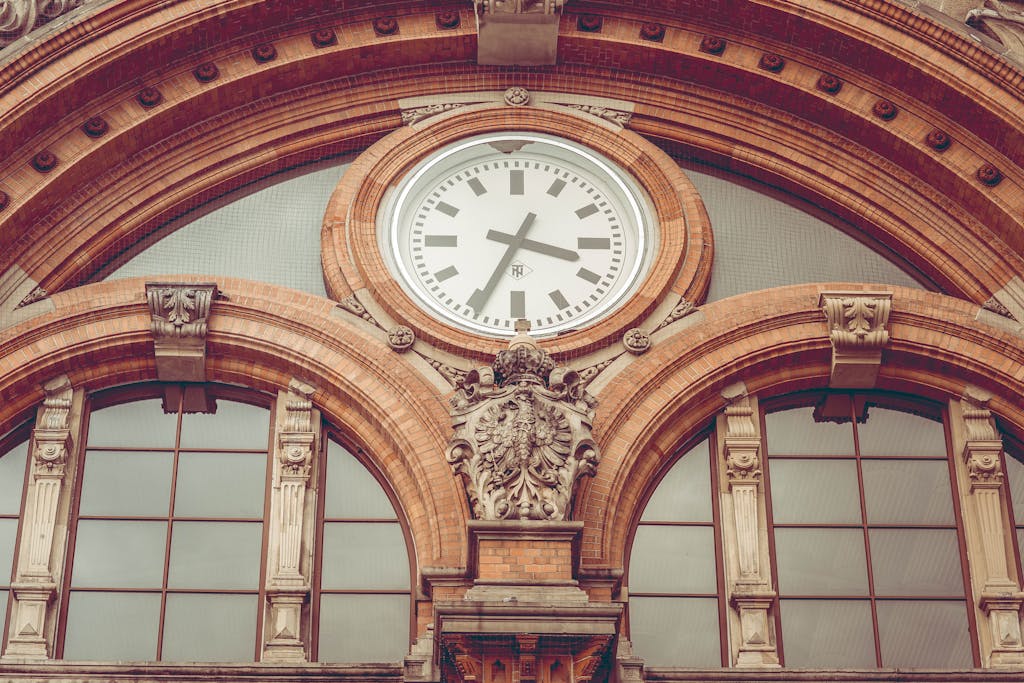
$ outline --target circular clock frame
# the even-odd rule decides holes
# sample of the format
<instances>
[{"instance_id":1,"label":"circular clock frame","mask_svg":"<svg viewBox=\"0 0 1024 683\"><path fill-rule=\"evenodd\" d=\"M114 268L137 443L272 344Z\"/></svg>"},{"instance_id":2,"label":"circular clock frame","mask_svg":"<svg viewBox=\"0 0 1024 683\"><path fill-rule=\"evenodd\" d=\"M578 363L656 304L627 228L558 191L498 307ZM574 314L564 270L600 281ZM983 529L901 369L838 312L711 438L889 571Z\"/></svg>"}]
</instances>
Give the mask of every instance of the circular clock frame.
<instances>
[{"instance_id":1,"label":"circular clock frame","mask_svg":"<svg viewBox=\"0 0 1024 683\"><path fill-rule=\"evenodd\" d=\"M641 136L586 114L538 107L500 107L487 105L463 108L393 132L372 145L352 163L330 199L323 223L322 250L325 284L330 297L340 300L357 292L361 300L368 295L393 321L413 328L419 337L442 349L466 357L487 358L508 345L505 339L457 328L413 297L395 278L380 245L378 222L382 205L392 197L404 178L433 153L461 140L490 133L540 133L566 139L594 151L630 175L646 193L658 225L657 247L639 284L606 315L585 326L542 339L543 346L553 353L581 354L618 342L626 330L641 325L661 302L681 296L694 303L702 302L709 284L712 241L708 217L696 189L671 158Z\"/></svg>"}]
</instances>

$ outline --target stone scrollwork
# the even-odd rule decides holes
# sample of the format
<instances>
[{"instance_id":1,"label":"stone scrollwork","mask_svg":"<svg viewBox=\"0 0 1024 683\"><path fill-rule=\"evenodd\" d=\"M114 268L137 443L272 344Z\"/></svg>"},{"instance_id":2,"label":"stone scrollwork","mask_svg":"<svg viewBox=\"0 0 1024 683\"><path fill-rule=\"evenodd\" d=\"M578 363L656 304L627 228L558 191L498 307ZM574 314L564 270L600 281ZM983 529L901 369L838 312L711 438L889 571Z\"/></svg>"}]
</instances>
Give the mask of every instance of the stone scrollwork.
<instances>
[{"instance_id":1,"label":"stone scrollwork","mask_svg":"<svg viewBox=\"0 0 1024 683\"><path fill-rule=\"evenodd\" d=\"M217 294L217 286L212 283L198 284L176 283L146 283L146 296L152 320L151 325L154 336L155 357L158 380L177 382L205 382L205 368L206 336L211 305Z\"/></svg>"},{"instance_id":2,"label":"stone scrollwork","mask_svg":"<svg viewBox=\"0 0 1024 683\"><path fill-rule=\"evenodd\" d=\"M474 4L480 12L487 14L521 14L534 13L550 15L560 11L565 4L565 0L474 0Z\"/></svg>"},{"instance_id":3,"label":"stone scrollwork","mask_svg":"<svg viewBox=\"0 0 1024 683\"><path fill-rule=\"evenodd\" d=\"M830 339L833 349L830 386L834 388L872 388L877 378L882 348L888 343L889 335L887 328L892 302L892 294L888 292L826 292L821 294L819 303L827 319Z\"/></svg>"},{"instance_id":4,"label":"stone scrollwork","mask_svg":"<svg viewBox=\"0 0 1024 683\"><path fill-rule=\"evenodd\" d=\"M579 104L566 105L568 108L592 115L615 124L622 127L626 127L631 120L632 114L628 112L595 105Z\"/></svg>"},{"instance_id":5,"label":"stone scrollwork","mask_svg":"<svg viewBox=\"0 0 1024 683\"><path fill-rule=\"evenodd\" d=\"M89 0L0 0L0 50L29 33L36 28L85 4Z\"/></svg>"},{"instance_id":6,"label":"stone scrollwork","mask_svg":"<svg viewBox=\"0 0 1024 683\"><path fill-rule=\"evenodd\" d=\"M402 111L402 122L406 125L411 125L441 113L464 107L465 103L437 103Z\"/></svg>"},{"instance_id":7,"label":"stone scrollwork","mask_svg":"<svg viewBox=\"0 0 1024 683\"><path fill-rule=\"evenodd\" d=\"M455 473L463 476L475 518L489 520L512 519L567 520L576 482L582 475L594 475L599 458L597 446L591 437L591 423L595 401L581 389L578 372L556 367L551 358L525 333L529 325L522 325L506 351L500 352L492 365L470 371L453 400L452 423L455 431L447 450L447 459Z\"/></svg>"}]
</instances>

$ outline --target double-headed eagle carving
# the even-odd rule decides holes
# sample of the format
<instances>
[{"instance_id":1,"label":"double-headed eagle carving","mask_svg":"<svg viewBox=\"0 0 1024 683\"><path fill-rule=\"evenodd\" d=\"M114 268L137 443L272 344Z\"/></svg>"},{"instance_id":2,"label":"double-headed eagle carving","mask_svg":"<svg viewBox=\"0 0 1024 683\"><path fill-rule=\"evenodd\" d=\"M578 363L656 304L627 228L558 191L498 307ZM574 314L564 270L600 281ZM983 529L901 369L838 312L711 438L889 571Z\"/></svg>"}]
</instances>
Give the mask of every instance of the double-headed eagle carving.
<instances>
[{"instance_id":1,"label":"double-headed eagle carving","mask_svg":"<svg viewBox=\"0 0 1024 683\"><path fill-rule=\"evenodd\" d=\"M550 356L525 334L520 334L511 342L509 350L499 353L492 367L482 367L470 372L453 400L452 421L456 431L449 444L447 458L456 473L463 475L474 516L479 519L520 519L567 520L576 480L585 474L594 475L599 455L589 432L595 401L580 388L577 372L555 368Z\"/></svg>"}]
</instances>

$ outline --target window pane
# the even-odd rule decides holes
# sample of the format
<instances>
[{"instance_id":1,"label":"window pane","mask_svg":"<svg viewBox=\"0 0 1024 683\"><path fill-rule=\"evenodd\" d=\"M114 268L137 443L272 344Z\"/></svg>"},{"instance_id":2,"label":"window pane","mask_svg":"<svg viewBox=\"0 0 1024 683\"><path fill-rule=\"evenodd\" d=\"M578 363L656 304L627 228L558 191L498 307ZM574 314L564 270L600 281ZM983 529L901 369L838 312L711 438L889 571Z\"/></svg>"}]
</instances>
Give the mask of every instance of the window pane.
<instances>
[{"instance_id":1,"label":"window pane","mask_svg":"<svg viewBox=\"0 0 1024 683\"><path fill-rule=\"evenodd\" d=\"M257 589L262 541L262 523L210 522L176 522L173 526L168 585L173 588Z\"/></svg>"},{"instance_id":2,"label":"window pane","mask_svg":"<svg viewBox=\"0 0 1024 683\"><path fill-rule=\"evenodd\" d=\"M1010 489L1010 494L1012 499L1014 520L1017 526L1024 526L1024 465L1013 457L1007 454L1005 459Z\"/></svg>"},{"instance_id":3,"label":"window pane","mask_svg":"<svg viewBox=\"0 0 1024 683\"><path fill-rule=\"evenodd\" d=\"M80 515L127 516L164 516L168 515L173 465L173 452L97 452L91 451L86 454L80 508Z\"/></svg>"},{"instance_id":4,"label":"window pane","mask_svg":"<svg viewBox=\"0 0 1024 683\"><path fill-rule=\"evenodd\" d=\"M19 514L20 510L28 449L28 440L18 444L0 458L0 514Z\"/></svg>"},{"instance_id":5,"label":"window pane","mask_svg":"<svg viewBox=\"0 0 1024 683\"><path fill-rule=\"evenodd\" d=\"M89 420L89 432L88 443L89 447L108 446L142 448L173 448L175 444L175 434L177 423L177 413L164 414L160 399L151 399L112 406L91 412Z\"/></svg>"},{"instance_id":6,"label":"window pane","mask_svg":"<svg viewBox=\"0 0 1024 683\"><path fill-rule=\"evenodd\" d=\"M257 604L257 595L168 594L167 599L162 659L169 661L196 661L205 662L226 661L245 662L254 660Z\"/></svg>"},{"instance_id":7,"label":"window pane","mask_svg":"<svg viewBox=\"0 0 1024 683\"><path fill-rule=\"evenodd\" d=\"M269 441L269 412L266 408L220 399L217 403L216 413L210 414L197 413L182 415L181 448L212 449L267 450Z\"/></svg>"},{"instance_id":8,"label":"window pane","mask_svg":"<svg viewBox=\"0 0 1024 683\"><path fill-rule=\"evenodd\" d=\"M803 407L765 414L765 419L768 453L776 455L850 455L854 453L853 433L850 424L837 424L829 422L815 422L813 418L813 407Z\"/></svg>"},{"instance_id":9,"label":"window pane","mask_svg":"<svg viewBox=\"0 0 1024 683\"><path fill-rule=\"evenodd\" d=\"M408 558L403 534L398 523L325 523L324 528L322 582L323 589L408 589L410 585Z\"/></svg>"},{"instance_id":10,"label":"window pane","mask_svg":"<svg viewBox=\"0 0 1024 683\"><path fill-rule=\"evenodd\" d=\"M876 595L909 596L919 595L942 596L962 596L964 589L956 531L940 529L871 529L870 536Z\"/></svg>"},{"instance_id":11,"label":"window pane","mask_svg":"<svg viewBox=\"0 0 1024 683\"><path fill-rule=\"evenodd\" d=\"M866 513L869 524L955 524L949 476L949 468L946 461L918 461L894 460L890 461L864 460L862 466L864 481Z\"/></svg>"},{"instance_id":12,"label":"window pane","mask_svg":"<svg viewBox=\"0 0 1024 683\"><path fill-rule=\"evenodd\" d=\"M870 602L849 600L837 601L813 600L780 600L780 606L786 667L869 668L876 666L874 638Z\"/></svg>"},{"instance_id":13,"label":"window pane","mask_svg":"<svg viewBox=\"0 0 1024 683\"><path fill-rule=\"evenodd\" d=\"M877 455L946 457L947 453L943 426L941 422L904 412L870 406L866 422L857 425L861 454L865 456Z\"/></svg>"},{"instance_id":14,"label":"window pane","mask_svg":"<svg viewBox=\"0 0 1024 683\"><path fill-rule=\"evenodd\" d=\"M0 585L9 585L13 570L13 562L15 550L18 520L14 519L0 519Z\"/></svg>"},{"instance_id":15,"label":"window pane","mask_svg":"<svg viewBox=\"0 0 1024 683\"><path fill-rule=\"evenodd\" d=\"M965 603L958 601L878 601L877 606L883 667L969 668L973 665L968 624Z\"/></svg>"},{"instance_id":16,"label":"window pane","mask_svg":"<svg viewBox=\"0 0 1024 683\"><path fill-rule=\"evenodd\" d=\"M630 639L636 655L644 659L647 666L721 667L718 603L716 598L655 598L631 597L629 603Z\"/></svg>"},{"instance_id":17,"label":"window pane","mask_svg":"<svg viewBox=\"0 0 1024 683\"><path fill-rule=\"evenodd\" d=\"M410 599L408 595L323 595L321 599L319 641L319 660L323 662L397 662L403 659L409 648L410 608Z\"/></svg>"},{"instance_id":18,"label":"window pane","mask_svg":"<svg viewBox=\"0 0 1024 683\"><path fill-rule=\"evenodd\" d=\"M167 522L132 521L81 520L78 525L75 549L72 585L80 587L159 588L162 583L167 526Z\"/></svg>"},{"instance_id":19,"label":"window pane","mask_svg":"<svg viewBox=\"0 0 1024 683\"><path fill-rule=\"evenodd\" d=\"M715 554L713 529L709 527L641 526L637 528L630 560L629 587L633 592L676 593L713 593L717 591Z\"/></svg>"},{"instance_id":20,"label":"window pane","mask_svg":"<svg viewBox=\"0 0 1024 683\"><path fill-rule=\"evenodd\" d=\"M704 441L698 444L672 466L648 501L642 516L641 521L677 521L708 522L712 521L709 451L708 442Z\"/></svg>"},{"instance_id":21,"label":"window pane","mask_svg":"<svg viewBox=\"0 0 1024 683\"><path fill-rule=\"evenodd\" d=\"M853 460L786 460L770 459L772 510L775 523L861 523L861 514L856 465Z\"/></svg>"},{"instance_id":22,"label":"window pane","mask_svg":"<svg viewBox=\"0 0 1024 683\"><path fill-rule=\"evenodd\" d=\"M787 595L868 595L868 585L863 532L858 529L807 529L775 528L775 542L780 593Z\"/></svg>"},{"instance_id":23,"label":"window pane","mask_svg":"<svg viewBox=\"0 0 1024 683\"><path fill-rule=\"evenodd\" d=\"M326 518L396 519L392 504L378 482L362 464L341 445L333 441L328 441L325 511Z\"/></svg>"},{"instance_id":24,"label":"window pane","mask_svg":"<svg viewBox=\"0 0 1024 683\"><path fill-rule=\"evenodd\" d=\"M64 658L69 660L132 661L154 660L156 656L160 605L160 595L147 593L85 592L72 591L68 610L64 654Z\"/></svg>"},{"instance_id":25,"label":"window pane","mask_svg":"<svg viewBox=\"0 0 1024 683\"><path fill-rule=\"evenodd\" d=\"M9 593L6 589L0 592L0 619L5 618L7 610Z\"/></svg>"},{"instance_id":26,"label":"window pane","mask_svg":"<svg viewBox=\"0 0 1024 683\"><path fill-rule=\"evenodd\" d=\"M267 455L260 453L197 453L185 452L179 454L178 475L175 498L175 516L262 518L264 505Z\"/></svg>"}]
</instances>

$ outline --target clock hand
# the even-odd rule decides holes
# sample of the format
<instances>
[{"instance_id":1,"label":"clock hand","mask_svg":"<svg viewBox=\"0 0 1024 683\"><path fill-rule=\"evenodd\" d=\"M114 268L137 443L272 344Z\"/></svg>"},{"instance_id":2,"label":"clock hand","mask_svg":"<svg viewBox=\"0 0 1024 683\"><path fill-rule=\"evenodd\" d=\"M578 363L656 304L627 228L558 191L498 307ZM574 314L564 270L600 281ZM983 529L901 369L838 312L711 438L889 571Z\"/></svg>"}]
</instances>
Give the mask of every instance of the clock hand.
<instances>
[{"instance_id":1,"label":"clock hand","mask_svg":"<svg viewBox=\"0 0 1024 683\"><path fill-rule=\"evenodd\" d=\"M467 302L467 306L473 309L477 316L492 294L502 274L510 263L516 251L521 247L527 232L536 217L535 213L527 213L520 227L510 241L504 254L483 289L476 289Z\"/></svg>"},{"instance_id":2,"label":"clock hand","mask_svg":"<svg viewBox=\"0 0 1024 683\"><path fill-rule=\"evenodd\" d=\"M568 261L575 261L579 260L579 253L553 245L529 239L523 239L521 243L521 248L530 251L551 256ZM510 234L490 229L485 237L489 240L507 244L511 244L515 237Z\"/></svg>"}]
</instances>

